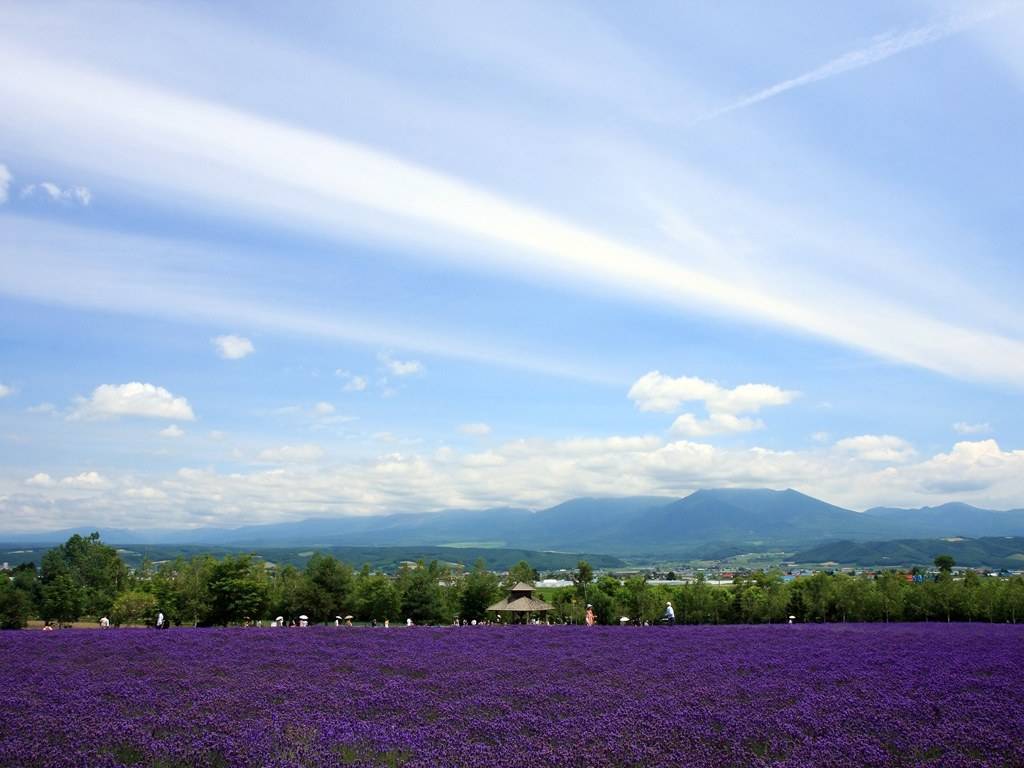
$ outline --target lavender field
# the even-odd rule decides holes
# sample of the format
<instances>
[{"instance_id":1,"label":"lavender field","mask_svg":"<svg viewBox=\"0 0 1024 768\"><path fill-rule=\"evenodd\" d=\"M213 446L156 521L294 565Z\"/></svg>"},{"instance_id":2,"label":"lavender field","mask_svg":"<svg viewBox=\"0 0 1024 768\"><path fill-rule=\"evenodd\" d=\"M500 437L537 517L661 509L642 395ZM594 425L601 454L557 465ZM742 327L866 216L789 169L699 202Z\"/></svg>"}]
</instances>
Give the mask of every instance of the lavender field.
<instances>
[{"instance_id":1,"label":"lavender field","mask_svg":"<svg viewBox=\"0 0 1024 768\"><path fill-rule=\"evenodd\" d=\"M7 766L440 766L943 766L1024 766L1024 627L1001 625L878 625L634 628L534 627L474 628L141 630L17 632L0 635L0 764Z\"/></svg>"}]
</instances>

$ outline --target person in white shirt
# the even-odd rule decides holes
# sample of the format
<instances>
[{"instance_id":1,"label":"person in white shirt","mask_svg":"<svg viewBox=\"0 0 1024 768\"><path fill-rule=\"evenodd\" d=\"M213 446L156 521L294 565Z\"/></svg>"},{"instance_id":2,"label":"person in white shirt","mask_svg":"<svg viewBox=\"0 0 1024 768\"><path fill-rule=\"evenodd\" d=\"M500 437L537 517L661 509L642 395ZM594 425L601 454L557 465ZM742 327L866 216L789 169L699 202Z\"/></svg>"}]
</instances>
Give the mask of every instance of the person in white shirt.
<instances>
[{"instance_id":1,"label":"person in white shirt","mask_svg":"<svg viewBox=\"0 0 1024 768\"><path fill-rule=\"evenodd\" d=\"M101 628L105 628L103 629L109 628L109 619L105 616L103 616L99 621Z\"/></svg>"}]
</instances>

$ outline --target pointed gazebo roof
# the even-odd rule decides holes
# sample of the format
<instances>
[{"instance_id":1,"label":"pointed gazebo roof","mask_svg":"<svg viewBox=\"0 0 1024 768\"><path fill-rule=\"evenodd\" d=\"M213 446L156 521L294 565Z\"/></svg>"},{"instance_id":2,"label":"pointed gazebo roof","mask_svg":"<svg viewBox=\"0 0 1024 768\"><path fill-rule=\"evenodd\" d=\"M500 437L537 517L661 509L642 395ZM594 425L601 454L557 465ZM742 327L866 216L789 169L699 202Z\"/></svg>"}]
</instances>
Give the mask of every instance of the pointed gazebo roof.
<instances>
[{"instance_id":1,"label":"pointed gazebo roof","mask_svg":"<svg viewBox=\"0 0 1024 768\"><path fill-rule=\"evenodd\" d=\"M535 589L532 585L524 582L520 582L511 588L508 597L490 606L487 611L503 611L513 613L543 612L553 610L553 606L532 596Z\"/></svg>"}]
</instances>

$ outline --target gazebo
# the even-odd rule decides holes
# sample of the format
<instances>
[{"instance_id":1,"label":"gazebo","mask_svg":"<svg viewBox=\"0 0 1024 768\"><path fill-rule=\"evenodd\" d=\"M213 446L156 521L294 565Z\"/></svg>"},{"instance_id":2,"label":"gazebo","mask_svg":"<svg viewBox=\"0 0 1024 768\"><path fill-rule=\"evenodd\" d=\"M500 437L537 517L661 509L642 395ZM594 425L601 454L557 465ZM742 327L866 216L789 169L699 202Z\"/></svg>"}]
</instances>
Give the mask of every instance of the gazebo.
<instances>
[{"instance_id":1,"label":"gazebo","mask_svg":"<svg viewBox=\"0 0 1024 768\"><path fill-rule=\"evenodd\" d=\"M488 607L488 612L501 612L513 614L522 614L524 617L529 614L535 612L541 613L553 610L553 606L543 601L533 597L534 587L530 584L523 582L518 582L510 591L508 597Z\"/></svg>"}]
</instances>

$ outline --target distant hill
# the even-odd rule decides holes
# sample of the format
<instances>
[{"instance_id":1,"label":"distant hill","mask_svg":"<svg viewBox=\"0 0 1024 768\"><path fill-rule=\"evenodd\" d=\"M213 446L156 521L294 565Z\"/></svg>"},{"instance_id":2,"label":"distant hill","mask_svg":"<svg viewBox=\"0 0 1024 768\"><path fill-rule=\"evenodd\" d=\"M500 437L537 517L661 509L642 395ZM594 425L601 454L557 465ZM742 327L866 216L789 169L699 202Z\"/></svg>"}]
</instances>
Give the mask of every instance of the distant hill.
<instances>
[{"instance_id":1,"label":"distant hill","mask_svg":"<svg viewBox=\"0 0 1024 768\"><path fill-rule=\"evenodd\" d=\"M963 503L951 502L939 506L908 509L885 507L877 507L864 511L865 515L887 521L903 535L917 537L954 536L958 535L973 537L998 536L1024 536L1024 509L998 511L980 508Z\"/></svg>"},{"instance_id":2,"label":"distant hill","mask_svg":"<svg viewBox=\"0 0 1024 768\"><path fill-rule=\"evenodd\" d=\"M98 529L105 542L131 547L145 544L236 547L437 546L481 546L569 552L604 552L616 555L664 555L683 558L714 547L754 552L770 548L803 549L831 541L881 541L951 537L1024 536L1024 509L999 512L956 503L918 509L875 508L861 514L789 489L701 489L682 499L654 496L578 498L538 511L512 507L356 517L319 518L230 529L157 530ZM65 541L72 533L89 533L93 528L85 527L40 534L5 535L0 530L0 540L18 544L51 545Z\"/></svg>"},{"instance_id":3,"label":"distant hill","mask_svg":"<svg viewBox=\"0 0 1024 768\"><path fill-rule=\"evenodd\" d=\"M646 510L622 528L622 535L649 549L664 549L709 542L785 543L794 544L842 538L869 538L890 528L883 519L869 519L854 511L835 506L790 489L780 491L761 489L718 489L698 491L685 498L663 506Z\"/></svg>"},{"instance_id":4,"label":"distant hill","mask_svg":"<svg viewBox=\"0 0 1024 768\"><path fill-rule=\"evenodd\" d=\"M522 559L541 572L574 569L581 559L586 560L595 568L604 569L618 568L626 565L621 559L604 554L543 552L523 549L460 547L407 546L385 547L329 546L311 548L297 547L227 547L212 545L119 545L119 555L131 567L137 567L145 558L152 562L160 562L181 557L188 559L206 553L218 558L227 555L252 554L270 563L303 567L315 551L330 554L358 569L365 563L375 570L395 572L403 562L432 561L460 565L469 571L478 559L482 559L489 570L506 571ZM39 563L45 548L22 549L15 545L0 543L0 560L15 566L23 562Z\"/></svg>"},{"instance_id":5,"label":"distant hill","mask_svg":"<svg viewBox=\"0 0 1024 768\"><path fill-rule=\"evenodd\" d=\"M793 562L815 564L832 562L844 565L853 565L865 567L880 566L930 566L937 555L946 554L952 555L957 564L969 567L984 567L1015 569L1024 569L1024 537L986 537L982 538L919 539L861 542L843 541L828 543L798 552L792 556Z\"/></svg>"}]
</instances>

